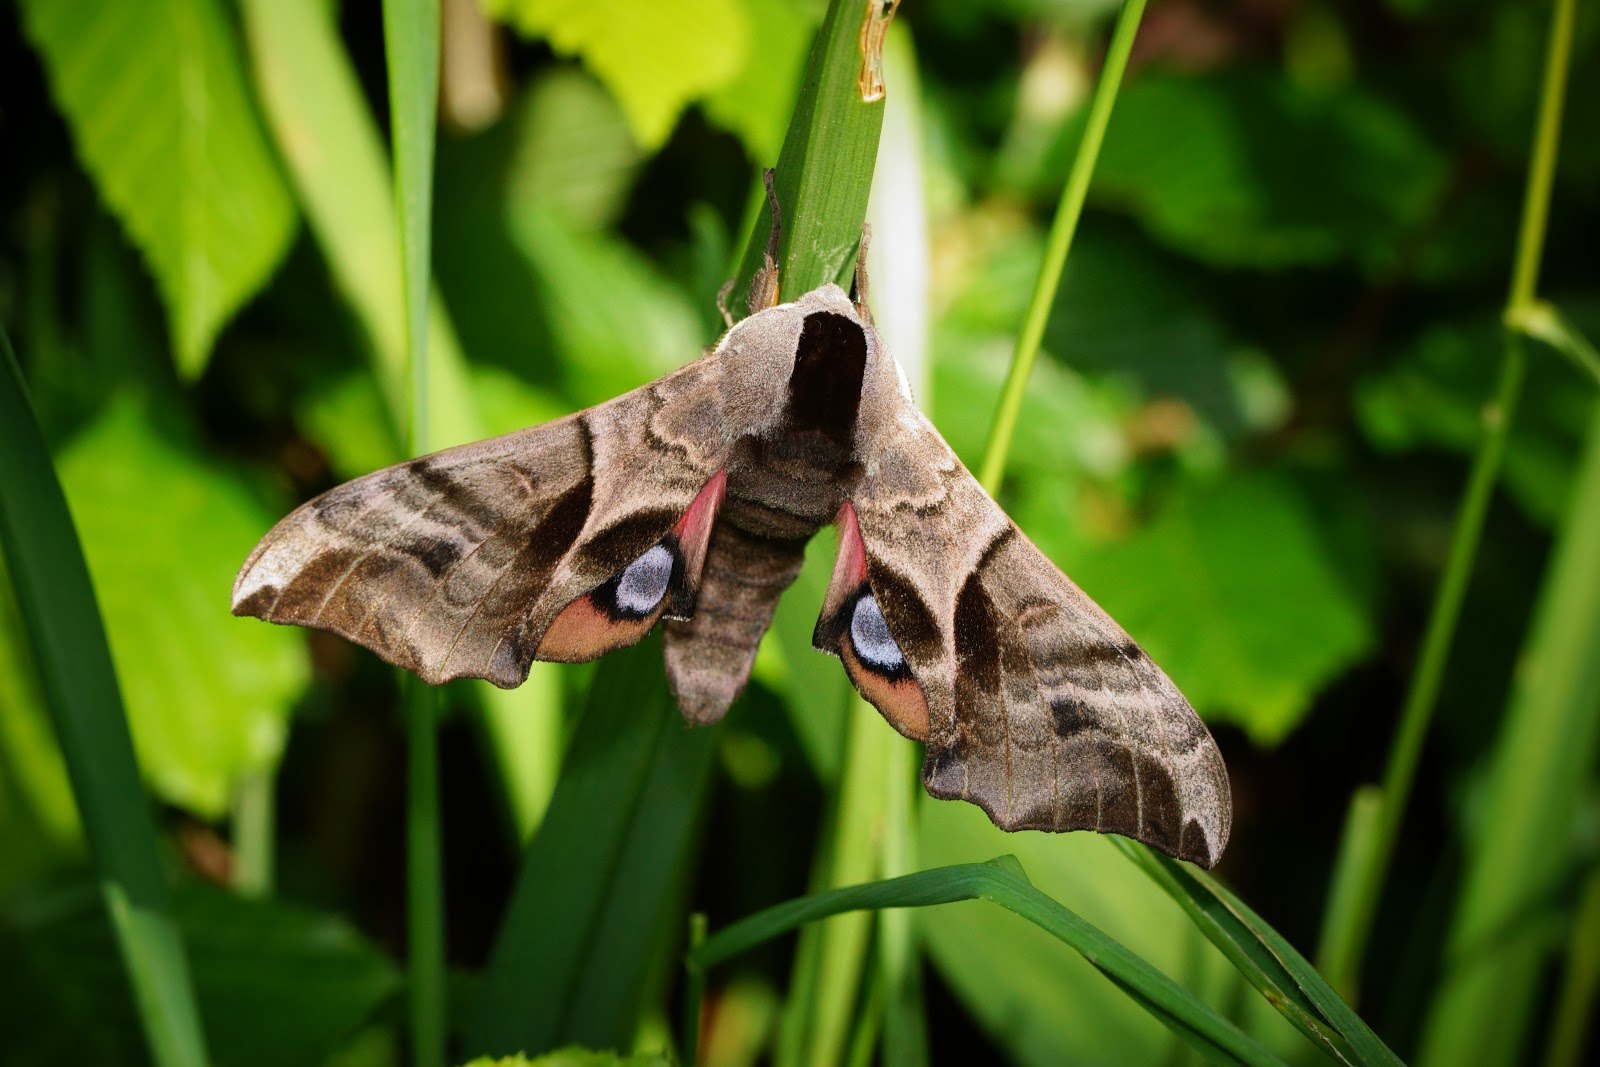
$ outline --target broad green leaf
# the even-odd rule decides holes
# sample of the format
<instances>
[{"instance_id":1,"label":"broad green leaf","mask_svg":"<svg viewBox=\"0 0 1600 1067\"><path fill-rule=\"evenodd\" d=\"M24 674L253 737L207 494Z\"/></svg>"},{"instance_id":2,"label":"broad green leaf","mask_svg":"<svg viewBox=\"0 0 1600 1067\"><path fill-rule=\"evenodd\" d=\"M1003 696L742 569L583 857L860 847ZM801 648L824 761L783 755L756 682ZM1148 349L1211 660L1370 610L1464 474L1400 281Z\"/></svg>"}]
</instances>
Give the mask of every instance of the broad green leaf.
<instances>
[{"instance_id":1,"label":"broad green leaf","mask_svg":"<svg viewBox=\"0 0 1600 1067\"><path fill-rule=\"evenodd\" d=\"M247 900L208 886L185 882L176 895L176 916L191 953L200 1009L216 1062L241 1067L321 1062L400 990L400 976L394 964L341 918L281 903ZM131 1005L97 898L83 886L52 890L23 902L0 921L0 937L9 942L6 958L12 963L0 977L0 1024L5 1026L8 1052L23 1062L91 1062L108 1065L141 1063Z\"/></svg>"},{"instance_id":2,"label":"broad green leaf","mask_svg":"<svg viewBox=\"0 0 1600 1067\"><path fill-rule=\"evenodd\" d=\"M1386 366L1359 380L1356 393L1356 412L1366 437L1385 451L1410 451L1429 447L1469 453L1476 448L1483 434L1484 404L1493 392L1502 343L1502 326L1489 315L1465 321L1443 322L1428 327ZM1502 473L1506 488L1530 515L1550 525L1565 512L1571 476L1594 389L1555 353L1532 348L1518 416L1510 427ZM1565 309L1582 329L1593 330L1600 322L1600 307L1592 301L1577 301Z\"/></svg>"},{"instance_id":3,"label":"broad green leaf","mask_svg":"<svg viewBox=\"0 0 1600 1067\"><path fill-rule=\"evenodd\" d=\"M508 205L524 205L557 214L573 226L598 230L614 223L624 207L643 156L615 100L590 75L570 67L548 71L532 83L516 107L515 145L506 178Z\"/></svg>"},{"instance_id":4,"label":"broad green leaf","mask_svg":"<svg viewBox=\"0 0 1600 1067\"><path fill-rule=\"evenodd\" d=\"M238 567L274 517L256 503L242 480L187 450L165 434L139 402L124 396L68 445L58 459L62 481L79 530L106 625L144 775L164 799L211 818L225 812L238 777L271 766L281 751L291 706L309 679L304 640L290 631L231 618L227 595Z\"/></svg>"},{"instance_id":5,"label":"broad green leaf","mask_svg":"<svg viewBox=\"0 0 1600 1067\"><path fill-rule=\"evenodd\" d=\"M1106 478L1123 472L1132 459L1124 428L1134 406L1125 391L1099 387L1075 372L1050 361L1035 366L1019 419L1009 472L1012 477L1047 476L1056 492L1083 475ZM1012 341L1002 337L958 337L947 334L941 337L940 357L934 362L934 415L938 428L958 454L975 468L985 442L990 418L1004 378Z\"/></svg>"},{"instance_id":6,"label":"broad green leaf","mask_svg":"<svg viewBox=\"0 0 1600 1067\"><path fill-rule=\"evenodd\" d=\"M1433 211L1446 177L1445 160L1406 116L1380 98L1354 88L1335 95L1314 95L1260 71L1235 71L1198 77L1147 71L1127 83L1106 138L1091 194L1099 204L1127 209L1158 239L1187 254L1216 264L1269 267L1353 260L1370 268L1389 263L1404 237ZM1082 133L1081 118L1064 128L1054 163L1041 174L1043 188L1052 188Z\"/></svg>"},{"instance_id":7,"label":"broad green leaf","mask_svg":"<svg viewBox=\"0 0 1600 1067\"><path fill-rule=\"evenodd\" d=\"M1244 347L1219 314L1205 288L1206 272L1125 229L1089 218L1077 236L1046 326L1044 345L1053 360L1035 369L1024 403L1038 405L1032 394L1039 389L1052 397L1068 387L1042 379L1054 363L1084 376L1104 409L1117 392L1122 397L1115 414L1123 437L1137 414L1126 401L1180 402L1193 413L1190 429L1170 442L1177 451L1200 444L1202 435L1229 439L1273 429L1288 415L1288 391L1268 361ZM1043 250L1038 233L999 220L1013 231L998 237L966 266L959 294L938 323L936 373L948 373L941 364L983 364L982 376L1002 378L1009 352L994 349L1010 344ZM1035 466L1085 445L1077 423L1036 412L1019 418L1018 442L1007 468L1013 474L1032 459ZM942 418L972 421L989 418L994 404L975 398L940 412ZM1108 445L1103 417L1094 422L1101 458ZM1081 456L1093 470L1105 473L1105 465ZM1019 439L1029 434L1042 449ZM978 450L963 452L976 463ZM1115 447L1126 452L1126 440Z\"/></svg>"},{"instance_id":8,"label":"broad green leaf","mask_svg":"<svg viewBox=\"0 0 1600 1067\"><path fill-rule=\"evenodd\" d=\"M1275 417L1281 419L1288 401L1263 411L1253 405L1239 380L1241 345L1219 315L1202 286L1205 272L1132 236L1107 229L1087 226L1072 250L1046 331L1044 345L1054 358L1080 372L1134 384L1145 400L1180 400L1224 438L1272 429Z\"/></svg>"},{"instance_id":9,"label":"broad green leaf","mask_svg":"<svg viewBox=\"0 0 1600 1067\"><path fill-rule=\"evenodd\" d=\"M293 205L254 111L233 29L219 0L84 0L78 3L26 0L21 5L25 25L44 62L55 99L68 121L79 154L99 190L149 264L166 304L176 366L185 378L202 373L218 331L266 281L287 248L294 225Z\"/></svg>"},{"instance_id":10,"label":"broad green leaf","mask_svg":"<svg viewBox=\"0 0 1600 1067\"><path fill-rule=\"evenodd\" d=\"M698 318L681 292L630 246L610 233L580 229L554 213L530 205L525 210L513 207L512 236L531 265L537 282L535 294L564 364L571 369L567 392L579 407L602 402L698 357L703 343Z\"/></svg>"},{"instance_id":11,"label":"broad green leaf","mask_svg":"<svg viewBox=\"0 0 1600 1067\"><path fill-rule=\"evenodd\" d=\"M1236 475L1214 486L1183 485L1148 524L1122 540L1058 558L1077 582L1144 646L1195 706L1211 718L1238 722L1259 744L1277 744L1297 725L1320 688L1363 657L1375 638L1360 529L1330 522L1289 478L1267 473ZM1050 530L1036 530L1041 543L1048 544Z\"/></svg>"},{"instance_id":12,"label":"broad green leaf","mask_svg":"<svg viewBox=\"0 0 1600 1067\"><path fill-rule=\"evenodd\" d=\"M651 152L664 144L682 110L691 102L729 83L740 70L751 44L749 21L740 0L618 0L600 5L582 0L485 0L484 9L528 35L545 37L559 54L578 56L616 96L640 145Z\"/></svg>"}]
</instances>

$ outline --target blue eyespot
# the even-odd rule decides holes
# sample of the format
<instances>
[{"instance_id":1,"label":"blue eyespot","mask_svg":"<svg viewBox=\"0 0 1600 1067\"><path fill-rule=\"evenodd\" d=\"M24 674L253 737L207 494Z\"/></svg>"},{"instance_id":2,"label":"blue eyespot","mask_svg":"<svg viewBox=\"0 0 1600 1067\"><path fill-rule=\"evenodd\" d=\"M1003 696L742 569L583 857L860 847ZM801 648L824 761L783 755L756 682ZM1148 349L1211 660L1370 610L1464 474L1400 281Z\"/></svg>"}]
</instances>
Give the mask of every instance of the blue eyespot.
<instances>
[{"instance_id":1,"label":"blue eyespot","mask_svg":"<svg viewBox=\"0 0 1600 1067\"><path fill-rule=\"evenodd\" d=\"M891 635L874 595L868 594L858 598L853 610L850 629L851 638L856 656L864 664L884 673L892 673L906 666L903 654Z\"/></svg>"},{"instance_id":2,"label":"blue eyespot","mask_svg":"<svg viewBox=\"0 0 1600 1067\"><path fill-rule=\"evenodd\" d=\"M626 567L618 579L615 595L615 603L620 610L639 616L649 615L659 605L668 588L674 568L674 555L667 547L657 544L646 551Z\"/></svg>"}]
</instances>

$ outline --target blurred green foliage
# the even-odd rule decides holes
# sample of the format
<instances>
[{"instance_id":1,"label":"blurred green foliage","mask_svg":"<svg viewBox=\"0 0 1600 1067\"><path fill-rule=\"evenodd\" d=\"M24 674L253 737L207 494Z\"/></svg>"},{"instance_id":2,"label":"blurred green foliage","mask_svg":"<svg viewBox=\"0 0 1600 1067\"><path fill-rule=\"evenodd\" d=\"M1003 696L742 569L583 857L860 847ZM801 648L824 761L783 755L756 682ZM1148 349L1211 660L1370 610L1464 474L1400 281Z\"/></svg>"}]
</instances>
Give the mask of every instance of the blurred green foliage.
<instances>
[{"instance_id":1,"label":"blurred green foliage","mask_svg":"<svg viewBox=\"0 0 1600 1067\"><path fill-rule=\"evenodd\" d=\"M1139 639L1213 724L1233 776L1238 821L1222 874L1296 945L1313 943L1351 790L1379 777L1495 372L1549 11L1545 3L1413 0L1261 5L1157 0L1146 16L1024 406L1002 500L1025 531ZM142 768L180 881L178 909L213 1054L220 1063L387 1063L400 1059L402 736L394 679L360 649L227 615L232 572L273 518L319 490L400 457L404 330L377 5L313 0L23 0L0 21L0 79L9 165L0 172L0 321L14 340L86 551ZM775 161L823 4L803 0L535 3L449 0L445 7L431 325L433 444L503 432L606 399L686 361L718 334L715 291L734 269L755 206L755 170ZM836 667L807 648L833 544L821 537L746 693L719 734L697 739L645 698L584 705L585 669L554 669L514 695L452 686L442 735L449 947L465 1021L485 991L544 981L590 1000L547 1004L536 1038L661 1047L688 906L722 924L806 889L827 840L849 714ZM976 466L1115 5L1101 0L909 0L901 12L920 62L922 162L933 248L928 318L932 419ZM1483 819L1476 813L1552 536L1568 517L1576 458L1593 427L1594 384L1549 349L1530 343L1531 368L1438 716L1370 952L1360 1006L1392 1047L1409 1055L1443 969L1456 883ZM0 994L7 1060L141 1062L128 988L84 871L83 844L9 581L0 581L0 933L9 967ZM918 913L935 1058L1121 1063L1176 1056L1170 1035L1085 963L1010 914L965 902ZM975 809L921 802L919 866L1018 854L1034 882L1289 1057L1309 1049L1138 869L1092 836L1000 835ZM1540 292L1592 338L1600 328L1593 236L1600 224L1600 110L1568 108ZM783 943L712 974L702 1029L709 1063L770 1056L791 960ZM250 901L202 883L232 879L242 788L263 777L275 784L276 898ZM1520 921L1559 947L1595 848L1582 811L1548 846L1557 885ZM551 802L517 892L550 955L507 962L495 939L526 831ZM1600 99L1600 14L1578 17L1569 103ZM553 775L610 746L634 751L640 771L628 784ZM649 645L602 683L627 695L632 674L658 669ZM1540 1005L1559 972L1547 951L1533 970ZM1542 1052L1542 1016L1510 1058ZM590 1062L563 1052L528 1063Z\"/></svg>"}]
</instances>

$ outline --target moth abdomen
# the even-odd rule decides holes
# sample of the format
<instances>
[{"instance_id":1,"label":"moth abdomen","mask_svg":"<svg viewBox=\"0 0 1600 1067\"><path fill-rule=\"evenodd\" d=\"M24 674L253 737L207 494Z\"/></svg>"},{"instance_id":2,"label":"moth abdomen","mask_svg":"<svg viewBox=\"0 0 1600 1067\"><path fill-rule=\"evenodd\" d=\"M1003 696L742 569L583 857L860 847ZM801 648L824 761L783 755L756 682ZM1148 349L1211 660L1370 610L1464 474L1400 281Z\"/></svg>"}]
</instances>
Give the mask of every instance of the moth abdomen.
<instances>
[{"instance_id":1,"label":"moth abdomen","mask_svg":"<svg viewBox=\"0 0 1600 1067\"><path fill-rule=\"evenodd\" d=\"M718 721L745 687L762 636L769 627L780 596L798 574L804 559L805 539L778 539L757 535L725 521L718 524L709 547L692 618L669 622L665 628L665 653L668 679L681 712L692 724Z\"/></svg>"}]
</instances>

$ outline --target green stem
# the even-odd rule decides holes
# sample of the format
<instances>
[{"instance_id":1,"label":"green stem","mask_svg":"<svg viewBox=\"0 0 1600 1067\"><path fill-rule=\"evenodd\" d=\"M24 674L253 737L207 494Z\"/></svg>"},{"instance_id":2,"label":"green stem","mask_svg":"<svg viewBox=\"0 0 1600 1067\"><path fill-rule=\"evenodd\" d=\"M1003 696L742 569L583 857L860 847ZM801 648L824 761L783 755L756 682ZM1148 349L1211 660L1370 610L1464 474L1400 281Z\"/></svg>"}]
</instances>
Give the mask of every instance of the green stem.
<instances>
[{"instance_id":1,"label":"green stem","mask_svg":"<svg viewBox=\"0 0 1600 1067\"><path fill-rule=\"evenodd\" d=\"M431 205L434 145L434 109L439 86L439 0L385 0L383 12L395 164L393 170L406 326L407 376L407 454L420 455L428 450L428 343ZM417 1067L440 1067L445 1062L446 1024L443 880L437 754L436 692L408 677L405 688L408 751L407 840L407 890L412 1054Z\"/></svg>"},{"instance_id":2,"label":"green stem","mask_svg":"<svg viewBox=\"0 0 1600 1067\"><path fill-rule=\"evenodd\" d=\"M1073 163L1048 238L1045 257L1034 288L990 432L978 476L980 482L992 495L998 491L1031 370L1034 364L1081 214L1091 179L1145 5L1145 0L1125 0L1114 27L1103 67L1091 101L1083 137Z\"/></svg>"},{"instance_id":3,"label":"green stem","mask_svg":"<svg viewBox=\"0 0 1600 1067\"><path fill-rule=\"evenodd\" d=\"M437 693L420 680L407 677L405 703L408 753L407 836L407 886L409 989L413 1062L422 1067L438 1067L444 1063L446 1042L442 862L442 836L440 830L436 716Z\"/></svg>"},{"instance_id":4,"label":"green stem","mask_svg":"<svg viewBox=\"0 0 1600 1067\"><path fill-rule=\"evenodd\" d=\"M1499 472L1524 379L1526 356L1521 335L1507 330L1497 387L1485 415L1485 428L1455 522L1445 570L1426 627L1419 661L1411 682L1383 781L1370 855L1364 857L1349 900L1349 921L1343 941L1329 946L1329 979L1348 997L1356 987L1371 926L1414 781L1416 768L1435 707L1495 482ZM1506 319L1516 322L1534 302L1559 138L1562 101L1571 47L1575 0L1556 0L1520 231L1507 302Z\"/></svg>"},{"instance_id":5,"label":"green stem","mask_svg":"<svg viewBox=\"0 0 1600 1067\"><path fill-rule=\"evenodd\" d=\"M1580 899L1569 939L1566 969L1558 995L1544 1062L1546 1067L1576 1067L1581 1061L1585 1044L1596 1018L1596 999L1600 989L1600 865L1588 874Z\"/></svg>"},{"instance_id":6,"label":"green stem","mask_svg":"<svg viewBox=\"0 0 1600 1067\"><path fill-rule=\"evenodd\" d=\"M248 897L264 897L271 893L273 884L275 779L272 769L263 769L247 776L240 781L233 804L233 844L234 864L233 885L238 892Z\"/></svg>"},{"instance_id":7,"label":"green stem","mask_svg":"<svg viewBox=\"0 0 1600 1067\"><path fill-rule=\"evenodd\" d=\"M699 1062L699 1031L704 997L705 969L692 961L693 955L707 939L708 921L705 913L695 912L690 915L689 923L686 964L686 990L680 1054L680 1061L687 1067L692 1067Z\"/></svg>"}]
</instances>

